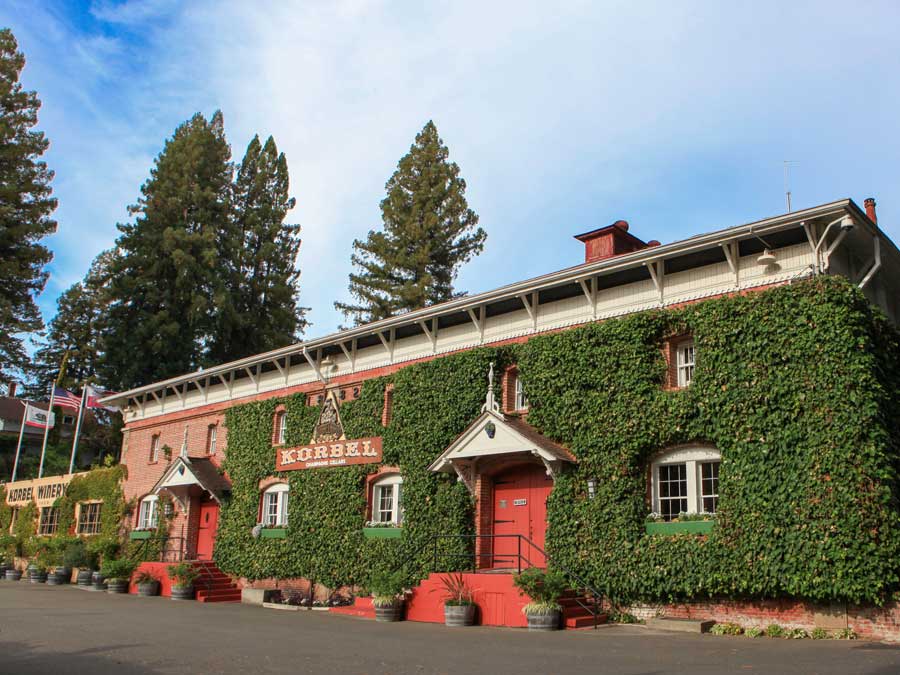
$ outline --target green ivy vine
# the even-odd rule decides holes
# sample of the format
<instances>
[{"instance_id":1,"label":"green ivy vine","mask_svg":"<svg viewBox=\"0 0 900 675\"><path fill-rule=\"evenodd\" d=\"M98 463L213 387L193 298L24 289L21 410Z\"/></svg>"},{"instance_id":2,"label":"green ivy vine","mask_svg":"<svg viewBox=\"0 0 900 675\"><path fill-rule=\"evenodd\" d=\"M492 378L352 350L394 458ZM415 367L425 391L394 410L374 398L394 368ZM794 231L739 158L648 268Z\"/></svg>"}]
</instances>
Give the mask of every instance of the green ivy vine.
<instances>
[{"instance_id":1,"label":"green ivy vine","mask_svg":"<svg viewBox=\"0 0 900 675\"><path fill-rule=\"evenodd\" d=\"M675 310L651 311L532 338L522 345L477 349L407 366L391 376L365 381L360 398L342 405L341 414L348 437L383 435L385 464L399 466L404 476L405 522L400 540L364 540L365 476L378 467L363 466L287 472L291 505L287 539L254 539L250 531L258 520L259 481L275 474L271 433L275 406L282 402L288 410L288 443L308 443L318 412L300 395L239 405L227 411L228 446L224 465L234 489L221 514L215 556L222 570L251 579L307 577L327 586L364 584L373 570L392 569L411 556L414 575L426 575L432 562L428 543L434 534L473 534L473 502L465 487L447 475L428 472L427 466L480 412L489 362L517 363L531 404L528 422L572 451L580 463L557 479L548 504L547 547L553 559L578 573L616 600L670 601L714 597L754 598L788 596L817 601L882 602L900 587L900 512L898 508L900 352L897 333L853 285L839 278L821 277L756 293L709 300ZM722 455L718 520L710 535L649 536L645 534L647 465L654 454L674 445L700 441L716 445ZM667 336L692 332L698 353L694 381L688 389L669 391L662 386L667 371L662 346ZM379 424L386 384L394 384L392 420L386 429ZM470 548L463 539L447 542L446 552L462 555ZM595 499L586 495L586 479L598 479Z\"/></svg>"}]
</instances>

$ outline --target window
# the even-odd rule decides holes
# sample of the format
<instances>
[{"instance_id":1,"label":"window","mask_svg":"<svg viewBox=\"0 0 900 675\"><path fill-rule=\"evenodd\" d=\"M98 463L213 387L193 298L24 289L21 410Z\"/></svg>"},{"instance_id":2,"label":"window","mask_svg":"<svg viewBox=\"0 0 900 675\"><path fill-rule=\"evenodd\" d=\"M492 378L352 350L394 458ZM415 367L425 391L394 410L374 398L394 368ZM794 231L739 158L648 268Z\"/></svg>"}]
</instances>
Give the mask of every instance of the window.
<instances>
[{"instance_id":1,"label":"window","mask_svg":"<svg viewBox=\"0 0 900 675\"><path fill-rule=\"evenodd\" d=\"M514 375L514 409L518 411L526 411L529 407L529 403L521 379L518 375Z\"/></svg>"},{"instance_id":2,"label":"window","mask_svg":"<svg viewBox=\"0 0 900 675\"><path fill-rule=\"evenodd\" d=\"M217 425L213 424L208 427L207 442L207 455L215 455L216 451L217 435Z\"/></svg>"},{"instance_id":3,"label":"window","mask_svg":"<svg viewBox=\"0 0 900 675\"><path fill-rule=\"evenodd\" d=\"M288 506L289 486L286 484L277 484L267 489L263 494L262 515L262 522L264 526L285 527L288 523Z\"/></svg>"},{"instance_id":4,"label":"window","mask_svg":"<svg viewBox=\"0 0 900 675\"><path fill-rule=\"evenodd\" d=\"M76 533L80 535L87 535L98 534L100 531L100 519L102 503L96 502L90 503L82 503L78 505L78 516Z\"/></svg>"},{"instance_id":5,"label":"window","mask_svg":"<svg viewBox=\"0 0 900 675\"><path fill-rule=\"evenodd\" d=\"M398 474L391 474L375 482L373 486L372 501L372 520L377 523L386 523L401 524L403 519L402 494L402 477Z\"/></svg>"},{"instance_id":6,"label":"window","mask_svg":"<svg viewBox=\"0 0 900 675\"><path fill-rule=\"evenodd\" d=\"M65 425L70 426L74 424L75 420L74 416L68 415L64 415L62 419L62 424Z\"/></svg>"},{"instance_id":7,"label":"window","mask_svg":"<svg viewBox=\"0 0 900 675\"><path fill-rule=\"evenodd\" d=\"M154 463L158 462L159 457L160 441L160 435L154 435L151 440L151 446L149 460L150 463Z\"/></svg>"},{"instance_id":8,"label":"window","mask_svg":"<svg viewBox=\"0 0 900 675\"><path fill-rule=\"evenodd\" d=\"M695 365L695 349L693 340L687 340L678 344L676 348L677 382L677 387L686 387L691 384L693 377Z\"/></svg>"},{"instance_id":9,"label":"window","mask_svg":"<svg viewBox=\"0 0 900 675\"><path fill-rule=\"evenodd\" d=\"M287 428L286 424L287 420L287 415L286 411L279 411L275 417L275 440L276 444L285 444L286 440L286 432Z\"/></svg>"},{"instance_id":10,"label":"window","mask_svg":"<svg viewBox=\"0 0 900 675\"><path fill-rule=\"evenodd\" d=\"M38 534L41 535L47 536L55 534L57 530L59 513L59 509L55 507L43 507L40 511L40 516L38 530Z\"/></svg>"},{"instance_id":11,"label":"window","mask_svg":"<svg viewBox=\"0 0 900 675\"><path fill-rule=\"evenodd\" d=\"M660 515L663 520L669 521L678 517L680 513L702 513L715 514L718 507L720 454L716 449L698 447L684 447L659 456L651 465L652 491L652 510Z\"/></svg>"},{"instance_id":12,"label":"window","mask_svg":"<svg viewBox=\"0 0 900 675\"><path fill-rule=\"evenodd\" d=\"M142 500L140 504L138 519L138 530L144 530L153 529L157 527L158 523L158 497L155 495L150 495Z\"/></svg>"}]
</instances>

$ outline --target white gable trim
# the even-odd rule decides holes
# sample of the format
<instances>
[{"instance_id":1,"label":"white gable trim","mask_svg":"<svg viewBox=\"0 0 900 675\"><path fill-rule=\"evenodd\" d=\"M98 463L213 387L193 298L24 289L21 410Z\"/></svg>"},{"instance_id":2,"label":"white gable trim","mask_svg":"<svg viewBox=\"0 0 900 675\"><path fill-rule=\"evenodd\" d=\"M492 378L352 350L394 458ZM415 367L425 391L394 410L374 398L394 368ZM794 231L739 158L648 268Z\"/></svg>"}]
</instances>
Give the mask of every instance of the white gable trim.
<instances>
[{"instance_id":1,"label":"white gable trim","mask_svg":"<svg viewBox=\"0 0 900 675\"><path fill-rule=\"evenodd\" d=\"M163 490L167 490L172 491L173 488L188 487L195 485L207 491L217 503L221 504L221 501L216 493L201 482L192 469L190 460L186 457L180 455L172 464L158 482L153 491L153 494L158 494Z\"/></svg>"}]
</instances>

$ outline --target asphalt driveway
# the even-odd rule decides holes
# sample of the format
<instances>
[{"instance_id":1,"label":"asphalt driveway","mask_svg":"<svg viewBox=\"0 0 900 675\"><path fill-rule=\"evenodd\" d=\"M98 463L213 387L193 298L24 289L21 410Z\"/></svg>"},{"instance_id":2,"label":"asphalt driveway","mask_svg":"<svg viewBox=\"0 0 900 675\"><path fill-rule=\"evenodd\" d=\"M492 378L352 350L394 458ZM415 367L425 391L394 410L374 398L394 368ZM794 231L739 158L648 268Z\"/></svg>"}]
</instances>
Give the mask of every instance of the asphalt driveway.
<instances>
[{"instance_id":1,"label":"asphalt driveway","mask_svg":"<svg viewBox=\"0 0 900 675\"><path fill-rule=\"evenodd\" d=\"M236 604L204 604L90 592L71 587L52 587L0 580L0 673L76 675L174 673L489 673L519 675L526 673L613 673L649 675L661 674L776 673L897 675L900 671L900 647L865 642L758 639L661 633L637 626L608 626L601 629L540 634L517 629L455 628L421 623L379 624L369 620L312 611L285 612Z\"/></svg>"}]
</instances>

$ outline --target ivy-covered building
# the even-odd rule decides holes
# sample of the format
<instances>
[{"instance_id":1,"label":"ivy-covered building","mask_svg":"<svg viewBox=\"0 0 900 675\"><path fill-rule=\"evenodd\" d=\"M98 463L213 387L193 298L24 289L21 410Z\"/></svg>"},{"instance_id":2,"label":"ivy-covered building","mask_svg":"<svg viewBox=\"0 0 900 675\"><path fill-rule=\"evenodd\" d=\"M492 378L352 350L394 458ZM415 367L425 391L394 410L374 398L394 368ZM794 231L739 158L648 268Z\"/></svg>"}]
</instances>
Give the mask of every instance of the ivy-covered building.
<instances>
[{"instance_id":1,"label":"ivy-covered building","mask_svg":"<svg viewBox=\"0 0 900 675\"><path fill-rule=\"evenodd\" d=\"M472 568L506 571L532 565L558 567L620 606L665 608L669 614L791 623L852 622L861 633L892 634L900 619L892 598L900 588L900 510L898 506L898 303L900 252L877 226L874 201L843 200L666 244L639 240L624 221L576 236L584 245L585 261L570 268L121 393L105 401L123 406L126 425L121 461L126 465L125 498L136 502L130 530L166 529L168 554L211 561L245 587L316 583L331 589L364 585L373 571L402 569L418 580L437 570ZM509 623L508 607L481 608L486 623ZM162 496L172 506L160 518Z\"/></svg>"}]
</instances>

